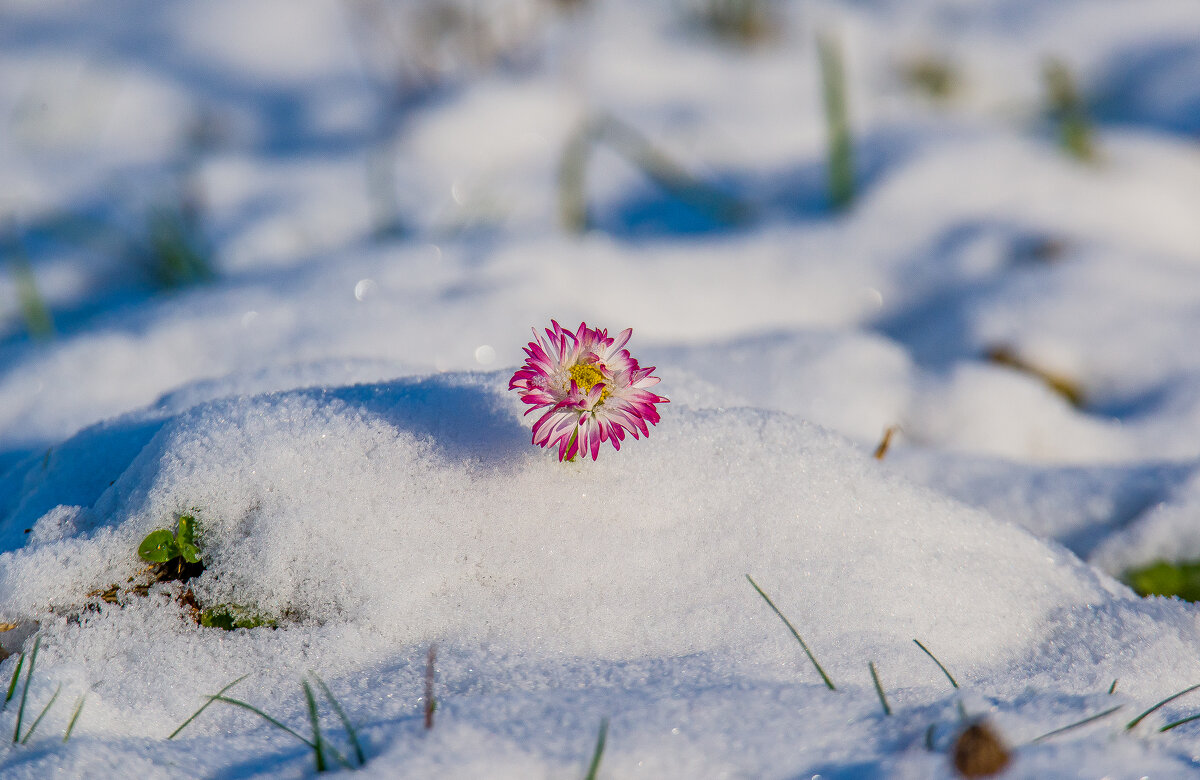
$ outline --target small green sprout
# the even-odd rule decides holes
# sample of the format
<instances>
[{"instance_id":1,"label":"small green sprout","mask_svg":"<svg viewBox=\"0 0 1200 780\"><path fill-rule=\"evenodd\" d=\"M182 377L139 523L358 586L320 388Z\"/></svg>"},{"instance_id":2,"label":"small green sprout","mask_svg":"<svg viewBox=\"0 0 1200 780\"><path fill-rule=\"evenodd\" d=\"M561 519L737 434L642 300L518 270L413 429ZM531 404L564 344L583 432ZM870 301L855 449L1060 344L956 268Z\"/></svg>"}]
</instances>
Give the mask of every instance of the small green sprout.
<instances>
[{"instance_id":1,"label":"small green sprout","mask_svg":"<svg viewBox=\"0 0 1200 780\"><path fill-rule=\"evenodd\" d=\"M159 529L149 534L140 544L138 550L138 556L149 563L165 563L180 557L188 563L198 563L201 558L200 550L195 541L195 533L196 519L190 515L183 515L178 519L177 530L174 534L166 529Z\"/></svg>"},{"instance_id":2,"label":"small green sprout","mask_svg":"<svg viewBox=\"0 0 1200 780\"><path fill-rule=\"evenodd\" d=\"M1156 595L1170 597L1174 596L1190 602L1200 601L1200 561L1169 562L1161 559L1148 565L1126 571L1122 578L1135 592L1142 596Z\"/></svg>"},{"instance_id":3,"label":"small green sprout","mask_svg":"<svg viewBox=\"0 0 1200 780\"><path fill-rule=\"evenodd\" d=\"M229 631L240 628L250 629L265 626L273 628L277 627L277 622L254 612L245 606L236 604L219 604L202 610L199 619L201 626L219 628Z\"/></svg>"},{"instance_id":4,"label":"small green sprout","mask_svg":"<svg viewBox=\"0 0 1200 780\"><path fill-rule=\"evenodd\" d=\"M1063 61L1051 57L1044 65L1043 74L1049 106L1050 117L1057 126L1060 146L1069 155L1084 163L1096 162L1098 156L1094 141L1092 128L1085 101L1080 95L1070 70Z\"/></svg>"}]
</instances>

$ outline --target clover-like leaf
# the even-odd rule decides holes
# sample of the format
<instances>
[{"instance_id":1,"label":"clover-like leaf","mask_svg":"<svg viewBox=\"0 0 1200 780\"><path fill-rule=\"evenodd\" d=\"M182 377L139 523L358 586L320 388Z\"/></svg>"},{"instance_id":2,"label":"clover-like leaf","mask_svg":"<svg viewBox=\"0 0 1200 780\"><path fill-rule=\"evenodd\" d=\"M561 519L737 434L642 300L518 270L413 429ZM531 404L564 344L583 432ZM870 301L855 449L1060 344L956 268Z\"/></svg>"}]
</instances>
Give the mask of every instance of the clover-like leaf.
<instances>
[{"instance_id":1,"label":"clover-like leaf","mask_svg":"<svg viewBox=\"0 0 1200 780\"><path fill-rule=\"evenodd\" d=\"M179 554L189 563L196 563L200 561L201 555L199 548L194 539L196 524L195 517L188 515L184 515L179 518L176 538Z\"/></svg>"},{"instance_id":2,"label":"clover-like leaf","mask_svg":"<svg viewBox=\"0 0 1200 780\"><path fill-rule=\"evenodd\" d=\"M154 563L163 563L181 555L180 549L173 534L169 530L159 529L149 534L140 544L138 550L139 557L146 561Z\"/></svg>"}]
</instances>

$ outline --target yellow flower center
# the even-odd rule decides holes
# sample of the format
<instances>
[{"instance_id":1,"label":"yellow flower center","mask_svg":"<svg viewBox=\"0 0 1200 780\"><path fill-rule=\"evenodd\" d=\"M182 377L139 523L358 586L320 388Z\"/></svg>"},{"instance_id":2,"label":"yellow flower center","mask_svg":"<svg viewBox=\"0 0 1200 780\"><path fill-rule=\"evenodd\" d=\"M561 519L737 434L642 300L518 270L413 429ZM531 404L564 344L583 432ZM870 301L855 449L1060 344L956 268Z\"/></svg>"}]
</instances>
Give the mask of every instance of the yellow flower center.
<instances>
[{"instance_id":1,"label":"yellow flower center","mask_svg":"<svg viewBox=\"0 0 1200 780\"><path fill-rule=\"evenodd\" d=\"M571 367L569 371L571 378L583 393L588 393L594 385L604 381L603 373L593 364L581 363ZM607 399L610 393L607 383L601 393L600 403Z\"/></svg>"}]
</instances>

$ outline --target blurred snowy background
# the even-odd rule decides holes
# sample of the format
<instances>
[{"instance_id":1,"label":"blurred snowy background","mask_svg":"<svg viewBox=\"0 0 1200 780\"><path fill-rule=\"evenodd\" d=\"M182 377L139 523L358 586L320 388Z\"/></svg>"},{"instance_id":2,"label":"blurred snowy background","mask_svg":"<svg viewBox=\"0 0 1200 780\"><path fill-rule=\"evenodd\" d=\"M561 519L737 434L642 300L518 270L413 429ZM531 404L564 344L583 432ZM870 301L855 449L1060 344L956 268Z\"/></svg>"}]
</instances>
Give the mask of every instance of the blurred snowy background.
<instances>
[{"instance_id":1,"label":"blurred snowy background","mask_svg":"<svg viewBox=\"0 0 1200 780\"><path fill-rule=\"evenodd\" d=\"M260 721L214 707L182 748L158 739L225 683L253 671L241 694L303 722L297 677L316 667L368 722L369 770L384 776L573 776L585 763L601 714L614 717L608 771L624 776L927 777L947 772L957 699L909 639L921 636L976 686L963 706L1000 721L1027 777L1085 768L1183 776L1196 766L1190 737L1116 741L1101 728L1062 748L1027 740L1118 701L1129 710L1196 681L1197 615L1187 603L1140 599L1113 578L1161 559L1184 564L1200 555L1200 6L1178 0L811 0L215 0L208 2L0 0L0 621L42 626L40 707L56 682L91 701L69 746L0 756L12 776L112 775L137 763L146 776L304 774L310 758ZM658 369L669 405L652 437L577 470L535 452L506 384L530 332L551 319L634 331L633 354ZM136 573L136 542L183 511L197 511L210 531L199 599L252 602L284 624L226 633L181 622L168 585L114 608L91 594ZM857 675L848 698L828 700L790 638L741 577L750 570L821 646L835 678ZM446 719L434 739L417 741L421 667L429 641L443 646ZM864 671L874 658L908 716L885 721ZM71 712L65 702L49 714L44 734L58 739ZM1088 698L1119 676L1124 699ZM882 464L869 456L893 428ZM407 674L412 691L380 693Z\"/></svg>"}]
</instances>

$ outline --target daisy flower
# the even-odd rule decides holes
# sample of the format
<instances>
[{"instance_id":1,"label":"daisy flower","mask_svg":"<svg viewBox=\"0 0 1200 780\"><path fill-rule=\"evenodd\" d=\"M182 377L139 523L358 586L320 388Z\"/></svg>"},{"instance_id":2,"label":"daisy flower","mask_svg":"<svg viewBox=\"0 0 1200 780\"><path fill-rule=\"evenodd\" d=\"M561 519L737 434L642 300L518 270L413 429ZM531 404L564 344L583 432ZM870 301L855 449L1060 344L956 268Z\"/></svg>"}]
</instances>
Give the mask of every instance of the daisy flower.
<instances>
[{"instance_id":1,"label":"daisy flower","mask_svg":"<svg viewBox=\"0 0 1200 780\"><path fill-rule=\"evenodd\" d=\"M512 377L508 388L519 390L523 402L531 406L525 414L545 410L533 426L533 444L543 447L557 447L559 460L572 460L580 453L597 460L601 444L608 440L618 451L627 432L635 438L649 435L649 426L660 422L656 406L669 400L647 390L661 380L651 375L655 367L642 368L625 347L633 331L629 328L610 338L605 330L581 324L575 332L564 329L553 319L543 338L534 330L534 339L525 349L527 361Z\"/></svg>"}]
</instances>

